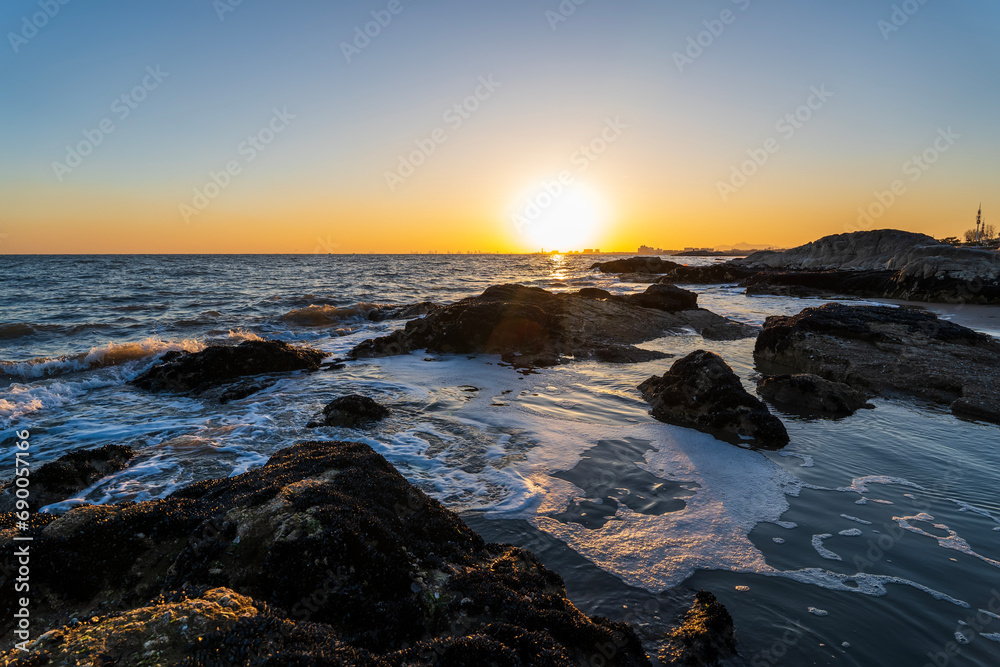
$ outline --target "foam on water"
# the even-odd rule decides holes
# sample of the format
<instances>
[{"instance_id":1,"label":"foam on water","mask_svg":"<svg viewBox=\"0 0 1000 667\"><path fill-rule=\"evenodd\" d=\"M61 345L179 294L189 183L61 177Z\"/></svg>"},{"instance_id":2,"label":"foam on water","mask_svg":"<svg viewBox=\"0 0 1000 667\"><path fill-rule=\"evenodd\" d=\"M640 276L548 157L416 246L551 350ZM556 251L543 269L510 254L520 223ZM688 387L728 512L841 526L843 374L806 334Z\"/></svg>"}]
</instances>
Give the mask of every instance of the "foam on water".
<instances>
[{"instance_id":1,"label":"foam on water","mask_svg":"<svg viewBox=\"0 0 1000 667\"><path fill-rule=\"evenodd\" d=\"M380 308L379 304L369 303L360 303L346 307L339 307L331 305L310 305L304 308L296 309L290 311L281 316L280 320L286 322L300 326L313 327L327 326L351 319L366 319L370 313Z\"/></svg>"},{"instance_id":2,"label":"foam on water","mask_svg":"<svg viewBox=\"0 0 1000 667\"><path fill-rule=\"evenodd\" d=\"M796 478L760 453L734 447L705 434L652 421L636 400L634 424L628 426L572 421L527 409L512 398L499 405L487 402L506 391L546 390L555 384L566 386L574 381L573 370L566 368L523 377L498 366L484 366L483 360L449 359L435 363L421 362L422 354L382 360L396 379L418 386L448 387L468 384L470 377L481 390L454 416L481 429L502 426L534 444L524 452L522 460L498 457L499 465L486 465L474 474L440 468L440 464L422 455L427 444L418 437L397 437L387 443L372 443L432 487L436 496L459 499L459 508L484 510L487 516L525 519L630 584L657 591L679 584L700 568L754 571L767 568L762 553L749 541L749 533L760 521L777 521L788 506L784 496L796 487ZM604 441L626 441L649 442L649 449L636 467L664 480L681 482L697 491L683 498L683 510L645 515L621 504L610 521L595 529L556 517L581 496L581 489L552 474L573 469L584 452Z\"/></svg>"},{"instance_id":3,"label":"foam on water","mask_svg":"<svg viewBox=\"0 0 1000 667\"><path fill-rule=\"evenodd\" d=\"M841 556L824 547L824 540L831 538L834 535L828 533L813 535L811 539L811 543L813 547L821 557L829 560L842 561L843 559Z\"/></svg>"},{"instance_id":4,"label":"foam on water","mask_svg":"<svg viewBox=\"0 0 1000 667\"><path fill-rule=\"evenodd\" d=\"M814 467L814 461L811 456L799 453L781 451L783 452L778 453L783 457L792 457L800 459L802 462L800 467Z\"/></svg>"},{"instance_id":5,"label":"foam on water","mask_svg":"<svg viewBox=\"0 0 1000 667\"><path fill-rule=\"evenodd\" d=\"M947 532L948 536L938 536L924 530L918 526L914 526L911 522L917 521L927 523L935 521L934 517L926 513L922 513L912 516L900 517L894 516L893 520L902 528L915 534L933 538L943 548L954 550L977 558L994 567L1000 567L1000 561L995 560L974 551L969 544L947 525L938 523L933 524L934 528Z\"/></svg>"},{"instance_id":6,"label":"foam on water","mask_svg":"<svg viewBox=\"0 0 1000 667\"><path fill-rule=\"evenodd\" d=\"M845 519L858 523L865 525L872 525L872 522L849 515L845 514L841 514L840 516Z\"/></svg>"},{"instance_id":7,"label":"foam on water","mask_svg":"<svg viewBox=\"0 0 1000 667\"><path fill-rule=\"evenodd\" d=\"M204 344L198 341L188 339L171 341L155 337L149 337L140 341L119 343L110 342L105 345L92 348L86 353L55 358L42 357L20 362L10 361L0 361L0 377L6 376L23 379L37 379L130 363L150 359L169 351L197 351L204 348Z\"/></svg>"}]
</instances>

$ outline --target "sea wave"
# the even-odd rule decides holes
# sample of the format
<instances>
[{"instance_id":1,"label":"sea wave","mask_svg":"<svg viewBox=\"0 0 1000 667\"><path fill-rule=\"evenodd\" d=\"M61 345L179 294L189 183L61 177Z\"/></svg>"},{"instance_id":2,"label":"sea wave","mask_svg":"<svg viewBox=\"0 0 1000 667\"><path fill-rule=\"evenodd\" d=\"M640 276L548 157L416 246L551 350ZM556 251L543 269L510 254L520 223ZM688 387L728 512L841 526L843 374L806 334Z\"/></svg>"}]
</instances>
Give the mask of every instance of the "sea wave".
<instances>
[{"instance_id":1,"label":"sea wave","mask_svg":"<svg viewBox=\"0 0 1000 667\"><path fill-rule=\"evenodd\" d=\"M101 322L70 324L65 325L55 324L40 324L25 322L15 322L13 323L0 323L0 340L12 340L42 334L51 334L74 335L87 331L111 328L116 326L110 323Z\"/></svg>"},{"instance_id":2,"label":"sea wave","mask_svg":"<svg viewBox=\"0 0 1000 667\"><path fill-rule=\"evenodd\" d=\"M281 321L302 326L325 326L351 319L367 319L369 314L382 308L378 304L362 302L351 306L340 307L329 305L310 305L305 308L291 310L280 317Z\"/></svg>"},{"instance_id":3,"label":"sea wave","mask_svg":"<svg viewBox=\"0 0 1000 667\"><path fill-rule=\"evenodd\" d=\"M31 379L43 378L111 366L116 366L157 356L169 351L181 351L194 352L204 348L204 344L193 339L175 340L164 340L157 337L149 337L141 341L120 343L110 342L105 345L92 348L86 353L56 357L40 357L23 361L0 361L0 377Z\"/></svg>"}]
</instances>

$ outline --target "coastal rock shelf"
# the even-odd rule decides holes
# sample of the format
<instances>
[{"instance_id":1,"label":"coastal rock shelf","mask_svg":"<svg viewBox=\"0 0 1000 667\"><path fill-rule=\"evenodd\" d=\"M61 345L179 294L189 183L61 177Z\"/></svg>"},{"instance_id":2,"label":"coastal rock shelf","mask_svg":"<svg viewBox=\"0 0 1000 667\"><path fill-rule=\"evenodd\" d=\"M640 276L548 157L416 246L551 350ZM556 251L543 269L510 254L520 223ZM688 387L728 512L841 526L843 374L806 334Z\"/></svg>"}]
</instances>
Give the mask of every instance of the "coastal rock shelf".
<instances>
[{"instance_id":1,"label":"coastal rock shelf","mask_svg":"<svg viewBox=\"0 0 1000 667\"><path fill-rule=\"evenodd\" d=\"M830 381L816 375L807 374L764 376L758 384L757 390L759 394L773 404L803 412L823 416L848 416L863 408L872 408L865 393L843 383Z\"/></svg>"},{"instance_id":2,"label":"coastal rock shelf","mask_svg":"<svg viewBox=\"0 0 1000 667\"><path fill-rule=\"evenodd\" d=\"M199 665L244 664L252 656L262 665L444 665L473 664L592 665L597 655L605 665L649 666L643 644L628 624L584 615L567 599L561 578L541 565L531 553L508 545L488 544L455 515L411 485L368 445L351 442L306 442L277 452L264 467L235 477L194 483L159 501L78 507L62 516L33 514L27 529L16 528L13 514L0 515L0 550L7 565L0 573L3 633L10 637L16 602L12 578L17 536L31 536L32 628L52 629L33 640L27 653L12 651L0 657L3 664L72 665L84 654L94 665ZM700 623L670 640L672 664L695 664L707 641ZM707 628L729 646L732 623ZM700 619L707 598L702 595L692 613Z\"/></svg>"},{"instance_id":3,"label":"coastal rock shelf","mask_svg":"<svg viewBox=\"0 0 1000 667\"><path fill-rule=\"evenodd\" d=\"M405 328L388 336L364 341L350 352L352 358L380 357L407 353L421 349L442 353L499 354L508 362L521 366L550 366L560 363L562 357L618 362L637 362L666 357L664 353L640 349L634 344L658 338L668 332L691 328L710 339L729 340L754 336L758 330L697 307L696 295L673 286L653 285L643 293L623 296L592 288L573 293L558 294L519 285L502 285L488 288L481 296L468 298L430 313L426 317L408 322Z\"/></svg>"},{"instance_id":4,"label":"coastal rock shelf","mask_svg":"<svg viewBox=\"0 0 1000 667\"><path fill-rule=\"evenodd\" d=\"M307 424L308 429L323 426L329 426L349 428L356 428L369 426L389 416L390 410L369 397L353 394L335 399L324 407L322 421L312 421Z\"/></svg>"},{"instance_id":5,"label":"coastal rock shelf","mask_svg":"<svg viewBox=\"0 0 1000 667\"><path fill-rule=\"evenodd\" d=\"M82 449L62 456L56 460L43 465L31 473L30 495L27 499L31 510L37 510L49 504L59 502L72 497L103 477L126 467L135 456L134 450L128 446L113 444L94 449ZM14 493L17 487L12 482L0 485L0 512L14 511L16 500Z\"/></svg>"},{"instance_id":6,"label":"coastal rock shelf","mask_svg":"<svg viewBox=\"0 0 1000 667\"><path fill-rule=\"evenodd\" d=\"M949 303L1000 304L1000 252L943 244L926 235L896 230L876 230L833 235L784 251L761 251L744 258L703 266L685 266L655 257L640 257L596 264L592 267L606 273L621 273L623 280L688 284L712 284L735 283L747 288L747 296L768 295L803 297L827 297L837 295Z\"/></svg>"},{"instance_id":7,"label":"coastal rock shelf","mask_svg":"<svg viewBox=\"0 0 1000 667\"><path fill-rule=\"evenodd\" d=\"M709 351L698 350L677 361L662 377L653 376L638 386L644 398L652 407L651 413L655 418L668 423L700 429L735 444L749 443L768 448L780 448L789 442L788 434L780 419L771 414L765 404L745 390L739 378L720 356Z\"/></svg>"},{"instance_id":8,"label":"coastal rock shelf","mask_svg":"<svg viewBox=\"0 0 1000 667\"><path fill-rule=\"evenodd\" d=\"M932 313L916 309L879 306L850 306L842 304L828 304L818 308L809 308L792 317L769 317L755 345L754 358L763 371L807 373L883 395L907 395L949 405L955 414L1000 423L1000 341L962 326L938 318Z\"/></svg>"},{"instance_id":9,"label":"coastal rock shelf","mask_svg":"<svg viewBox=\"0 0 1000 667\"><path fill-rule=\"evenodd\" d=\"M267 378L231 384L242 378L264 374L318 370L326 354L310 348L292 346L280 341L248 340L237 346L211 346L195 353L168 352L161 362L133 380L132 384L149 391L165 391L203 395L215 390L221 403L243 398L271 384Z\"/></svg>"}]
</instances>

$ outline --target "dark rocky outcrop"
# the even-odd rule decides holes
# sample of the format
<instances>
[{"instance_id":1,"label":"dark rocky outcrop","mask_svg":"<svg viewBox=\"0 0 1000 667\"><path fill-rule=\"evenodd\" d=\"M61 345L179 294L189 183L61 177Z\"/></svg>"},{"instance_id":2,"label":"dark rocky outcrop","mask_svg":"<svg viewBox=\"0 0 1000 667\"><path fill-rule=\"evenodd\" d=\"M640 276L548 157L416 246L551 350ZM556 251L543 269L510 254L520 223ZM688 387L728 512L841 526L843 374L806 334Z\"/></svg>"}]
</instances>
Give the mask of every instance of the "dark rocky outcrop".
<instances>
[{"instance_id":1,"label":"dark rocky outcrop","mask_svg":"<svg viewBox=\"0 0 1000 667\"><path fill-rule=\"evenodd\" d=\"M223 665L465 665L472 664L591 665L596 655L606 664L628 666L649 665L638 637L627 624L584 615L566 597L561 578L538 563L532 554L509 545L487 544L457 517L408 483L386 460L363 443L311 441L277 452L264 467L239 476L195 483L160 501L77 507L60 517L34 514L27 530L15 528L13 514L0 514L0 632L11 638L17 601L13 585L16 536L31 536L31 620L34 638L56 627L32 645L33 653L17 654L24 665L75 665L81 649L94 664Z\"/></svg>"},{"instance_id":2,"label":"dark rocky outcrop","mask_svg":"<svg viewBox=\"0 0 1000 667\"><path fill-rule=\"evenodd\" d=\"M687 667L710 667L718 665L721 660L734 657L737 653L737 642L733 620L727 609L708 591L699 591L696 596L693 606L686 614L681 625L671 633L666 643L662 646L658 657L662 663Z\"/></svg>"},{"instance_id":3,"label":"dark rocky outcrop","mask_svg":"<svg viewBox=\"0 0 1000 667\"><path fill-rule=\"evenodd\" d=\"M642 274L662 274L673 268L679 267L680 264L654 256L638 256L627 259L622 259L595 263L591 266L591 270L596 269L603 273Z\"/></svg>"},{"instance_id":4,"label":"dark rocky outcrop","mask_svg":"<svg viewBox=\"0 0 1000 667\"><path fill-rule=\"evenodd\" d=\"M422 316L439 309L441 306L431 302L419 302L413 304L393 306L381 306L369 312L368 317L369 321L382 321L394 319L410 319Z\"/></svg>"},{"instance_id":5,"label":"dark rocky outcrop","mask_svg":"<svg viewBox=\"0 0 1000 667\"><path fill-rule=\"evenodd\" d=\"M770 413L766 405L745 390L739 378L720 356L708 351L698 350L675 362L668 372L661 377L653 376L638 386L643 397L652 407L651 414L660 421L703 430L734 444L750 441L760 447L782 447L790 441L781 420Z\"/></svg>"},{"instance_id":6,"label":"dark rocky outcrop","mask_svg":"<svg viewBox=\"0 0 1000 667\"><path fill-rule=\"evenodd\" d=\"M802 246L784 251L760 251L743 258L706 266L658 265L656 272L643 268L642 262L627 260L596 265L608 272L663 273L657 281L681 284L711 284L738 283L747 289L747 296L774 295L801 297L829 297L838 295L949 303L1000 304L1000 253L981 249L957 247L941 243L926 235L896 230L876 230L828 236ZM633 281L645 281L637 277L631 277Z\"/></svg>"},{"instance_id":7,"label":"dark rocky outcrop","mask_svg":"<svg viewBox=\"0 0 1000 667\"><path fill-rule=\"evenodd\" d=\"M932 313L917 309L880 306L850 306L842 304L827 304L818 308L809 308L792 317L769 317L756 343L754 357L763 372L812 373L832 381L845 383L863 390L881 394L907 395L950 405L956 414L1000 423L1000 341L962 326L938 318Z\"/></svg>"},{"instance_id":8,"label":"dark rocky outcrop","mask_svg":"<svg viewBox=\"0 0 1000 667\"><path fill-rule=\"evenodd\" d=\"M521 366L549 366L560 363L562 357L620 362L646 361L668 356L662 353L636 348L635 344L662 336L666 332L692 328L706 337L716 339L735 339L755 335L755 329L696 307L696 295L671 286L653 285L645 293L623 296L592 288L575 293L558 294L519 285L502 285L488 288L481 296L468 298L407 323L405 329L358 344L349 355L354 358L388 356L423 349L438 353L499 354L508 362Z\"/></svg>"},{"instance_id":9,"label":"dark rocky outcrop","mask_svg":"<svg viewBox=\"0 0 1000 667\"><path fill-rule=\"evenodd\" d=\"M896 230L876 230L828 236L805 245L782 252L763 251L728 263L765 274L747 280L748 294L787 294L790 286L797 285L818 291L811 295L821 296L833 293L867 297L954 303L1000 304L1000 253L978 249L957 247L941 243L926 235Z\"/></svg>"},{"instance_id":10,"label":"dark rocky outcrop","mask_svg":"<svg viewBox=\"0 0 1000 667\"><path fill-rule=\"evenodd\" d=\"M768 295L827 298L839 295L848 295L866 298L885 298L894 293L893 271L816 271L772 272L755 273L739 283L746 288L746 296Z\"/></svg>"},{"instance_id":11,"label":"dark rocky outcrop","mask_svg":"<svg viewBox=\"0 0 1000 667\"><path fill-rule=\"evenodd\" d=\"M133 380L132 384L149 391L166 391L199 395L244 377L272 373L283 373L302 370L313 371L318 369L326 354L320 351L308 348L291 346L283 342L250 340L235 346L210 346L199 352L191 353L170 352L163 356L162 361ZM267 382L245 383L233 388L230 394L220 388L219 400L237 400L267 386Z\"/></svg>"},{"instance_id":12,"label":"dark rocky outcrop","mask_svg":"<svg viewBox=\"0 0 1000 667\"><path fill-rule=\"evenodd\" d=\"M41 466L31 472L28 502L30 508L35 511L47 505L71 498L101 478L125 468L135 455L134 450L128 446L112 444L95 449L80 450L69 453ZM3 484L0 488L0 512L9 512L15 509L14 485L12 481Z\"/></svg>"},{"instance_id":13,"label":"dark rocky outcrop","mask_svg":"<svg viewBox=\"0 0 1000 667\"><path fill-rule=\"evenodd\" d=\"M306 427L332 426L337 427L356 428L372 424L389 416L390 410L368 397L353 395L339 397L323 408L323 420L310 422Z\"/></svg>"},{"instance_id":14,"label":"dark rocky outcrop","mask_svg":"<svg viewBox=\"0 0 1000 667\"><path fill-rule=\"evenodd\" d=\"M686 284L713 284L736 283L758 273L758 270L737 265L732 262L727 262L701 266L679 266L668 271L659 280L663 282Z\"/></svg>"},{"instance_id":15,"label":"dark rocky outcrop","mask_svg":"<svg viewBox=\"0 0 1000 667\"><path fill-rule=\"evenodd\" d=\"M637 306L669 312L677 312L685 310L691 310L697 308L697 294L677 287L671 284L654 284L647 288L644 293L628 295L624 298L626 302Z\"/></svg>"},{"instance_id":16,"label":"dark rocky outcrop","mask_svg":"<svg viewBox=\"0 0 1000 667\"><path fill-rule=\"evenodd\" d=\"M834 416L848 416L863 408L872 408L865 393L840 382L833 382L812 374L786 374L782 375L763 377L757 387L758 393L773 404L805 413Z\"/></svg>"}]
</instances>

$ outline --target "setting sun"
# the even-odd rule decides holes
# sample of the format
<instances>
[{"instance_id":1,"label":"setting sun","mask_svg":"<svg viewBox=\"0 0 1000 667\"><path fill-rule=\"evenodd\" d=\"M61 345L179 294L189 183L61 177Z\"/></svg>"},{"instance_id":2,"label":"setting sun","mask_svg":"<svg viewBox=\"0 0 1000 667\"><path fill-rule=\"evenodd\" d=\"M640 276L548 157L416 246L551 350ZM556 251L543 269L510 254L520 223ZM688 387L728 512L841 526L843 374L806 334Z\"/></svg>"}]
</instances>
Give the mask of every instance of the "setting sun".
<instances>
[{"instance_id":1,"label":"setting sun","mask_svg":"<svg viewBox=\"0 0 1000 667\"><path fill-rule=\"evenodd\" d=\"M515 230L520 240L529 246L549 250L579 250L593 243L598 234L604 231L609 221L607 206L603 198L583 184L571 183L567 185L557 182L549 182L519 198L512 214Z\"/></svg>"}]
</instances>

